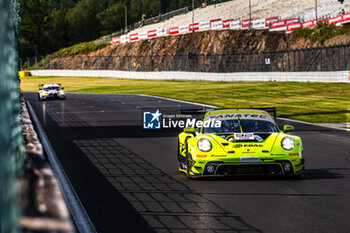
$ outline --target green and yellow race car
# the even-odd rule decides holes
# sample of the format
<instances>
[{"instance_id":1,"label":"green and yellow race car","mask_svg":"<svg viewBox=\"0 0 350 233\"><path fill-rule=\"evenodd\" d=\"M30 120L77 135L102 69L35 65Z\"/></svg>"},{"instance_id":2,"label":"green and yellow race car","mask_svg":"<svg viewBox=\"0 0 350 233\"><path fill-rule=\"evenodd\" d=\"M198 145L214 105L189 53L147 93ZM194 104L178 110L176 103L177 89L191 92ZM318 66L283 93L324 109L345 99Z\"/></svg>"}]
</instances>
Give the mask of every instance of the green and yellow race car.
<instances>
[{"instance_id":1,"label":"green and yellow race car","mask_svg":"<svg viewBox=\"0 0 350 233\"><path fill-rule=\"evenodd\" d=\"M179 134L178 141L178 163L179 171L185 173L189 177L209 176L245 175L255 174L276 175L299 175L303 174L304 170L303 145L300 137L287 134L287 132L293 131L295 127L285 124L283 132L279 129L274 119L267 111L252 109L226 109L224 110L215 110L207 112L204 117L202 127L198 129L191 127L185 128L183 132Z\"/></svg>"}]
</instances>

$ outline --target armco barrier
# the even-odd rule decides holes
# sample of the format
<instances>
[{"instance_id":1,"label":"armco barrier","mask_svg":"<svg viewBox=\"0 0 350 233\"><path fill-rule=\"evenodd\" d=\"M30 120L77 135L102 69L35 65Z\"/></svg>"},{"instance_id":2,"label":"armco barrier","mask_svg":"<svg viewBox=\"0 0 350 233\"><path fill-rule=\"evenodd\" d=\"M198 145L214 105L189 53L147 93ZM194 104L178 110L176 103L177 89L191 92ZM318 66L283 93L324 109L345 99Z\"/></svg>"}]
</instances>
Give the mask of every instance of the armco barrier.
<instances>
[{"instance_id":1,"label":"armco barrier","mask_svg":"<svg viewBox=\"0 0 350 233\"><path fill-rule=\"evenodd\" d=\"M350 13L346 13L346 14L341 15L342 19L342 23L348 23L350 20Z\"/></svg>"},{"instance_id":2,"label":"armco barrier","mask_svg":"<svg viewBox=\"0 0 350 233\"><path fill-rule=\"evenodd\" d=\"M277 21L272 23L271 22L270 31L285 31L286 29L287 24L285 20L281 21Z\"/></svg>"},{"instance_id":3,"label":"armco barrier","mask_svg":"<svg viewBox=\"0 0 350 233\"><path fill-rule=\"evenodd\" d=\"M179 27L172 27L174 28L169 28L169 35L174 35L179 33Z\"/></svg>"},{"instance_id":4,"label":"armco barrier","mask_svg":"<svg viewBox=\"0 0 350 233\"><path fill-rule=\"evenodd\" d=\"M241 28L244 29L248 29L249 28L249 24L255 19L245 19L247 20L242 20L241 23Z\"/></svg>"},{"instance_id":5,"label":"armco barrier","mask_svg":"<svg viewBox=\"0 0 350 233\"><path fill-rule=\"evenodd\" d=\"M192 30L196 31L199 30L199 23L194 23L196 24L190 24L189 27L189 31L194 31Z\"/></svg>"},{"instance_id":6,"label":"armco barrier","mask_svg":"<svg viewBox=\"0 0 350 233\"><path fill-rule=\"evenodd\" d=\"M230 28L230 23L234 21L234 19L227 19L229 20L224 20L222 21L223 25L223 28Z\"/></svg>"},{"instance_id":7,"label":"armco barrier","mask_svg":"<svg viewBox=\"0 0 350 233\"><path fill-rule=\"evenodd\" d=\"M206 30L210 29L210 21L203 21L205 22L200 22L199 25L199 30Z\"/></svg>"},{"instance_id":8,"label":"armco barrier","mask_svg":"<svg viewBox=\"0 0 350 233\"><path fill-rule=\"evenodd\" d=\"M187 25L183 25L185 26L180 26L179 29L179 33L181 34L189 32L189 26Z\"/></svg>"},{"instance_id":9,"label":"armco barrier","mask_svg":"<svg viewBox=\"0 0 350 233\"><path fill-rule=\"evenodd\" d=\"M342 16L338 16L336 17L335 17L327 19L327 22L330 26L330 24L334 24L339 23L343 21L343 17Z\"/></svg>"},{"instance_id":10,"label":"armco barrier","mask_svg":"<svg viewBox=\"0 0 350 233\"><path fill-rule=\"evenodd\" d=\"M130 34L129 37L130 42L131 41L135 41L139 39L138 33L133 33L135 34Z\"/></svg>"},{"instance_id":11,"label":"armco barrier","mask_svg":"<svg viewBox=\"0 0 350 233\"><path fill-rule=\"evenodd\" d=\"M237 30L241 29L241 21L239 20L234 21L230 22L230 29L233 30Z\"/></svg>"},{"instance_id":12,"label":"armco barrier","mask_svg":"<svg viewBox=\"0 0 350 233\"><path fill-rule=\"evenodd\" d=\"M120 36L112 38L112 44L117 44L121 43L121 37Z\"/></svg>"},{"instance_id":13,"label":"armco barrier","mask_svg":"<svg viewBox=\"0 0 350 233\"><path fill-rule=\"evenodd\" d=\"M292 24L300 22L300 19L298 18L290 18L292 19L287 19L286 21L286 25Z\"/></svg>"},{"instance_id":14,"label":"armco barrier","mask_svg":"<svg viewBox=\"0 0 350 233\"><path fill-rule=\"evenodd\" d=\"M238 26L237 22L232 19L223 19L219 18L206 21L192 24L173 27L167 28L157 29L148 31L148 38L151 38L159 36L174 35L179 33L183 34L184 33L192 32L194 28L194 30L216 30L229 29L233 30L242 29L248 29L252 28L257 30L261 29L265 29L270 27L270 31L284 31L288 33L296 29L301 27L306 28L314 27L317 24L315 19L304 22L301 22L299 18L294 18L281 20L277 17L269 17L271 18L259 19L247 19L240 21L240 25ZM320 20L325 21L329 24L342 24L350 22L350 13L346 13L333 18L321 17ZM136 39L132 39L129 41L134 41L146 38L140 36ZM113 44L118 44L114 42L117 38L111 40ZM128 41L122 39L120 43L124 43ZM300 23L300 27L295 26ZM179 28L178 33L175 28ZM287 26L293 24L291 25L295 25L290 27Z\"/></svg>"},{"instance_id":15,"label":"armco barrier","mask_svg":"<svg viewBox=\"0 0 350 233\"><path fill-rule=\"evenodd\" d=\"M139 39L141 40L149 38L148 37L148 33L146 32L143 32L139 33Z\"/></svg>"},{"instance_id":16,"label":"armco barrier","mask_svg":"<svg viewBox=\"0 0 350 233\"><path fill-rule=\"evenodd\" d=\"M316 20L312 20L305 22L301 23L301 27L303 28L307 28L314 27L316 24Z\"/></svg>"},{"instance_id":17,"label":"armco barrier","mask_svg":"<svg viewBox=\"0 0 350 233\"><path fill-rule=\"evenodd\" d=\"M218 19L213 19L209 21L210 24L210 28L212 28L212 23L220 21L222 21L222 19L220 18L216 18Z\"/></svg>"},{"instance_id":18,"label":"armco barrier","mask_svg":"<svg viewBox=\"0 0 350 233\"><path fill-rule=\"evenodd\" d=\"M262 29L266 28L266 23L265 19L261 19L263 20L253 20L252 23L252 28L255 29Z\"/></svg>"},{"instance_id":19,"label":"armco barrier","mask_svg":"<svg viewBox=\"0 0 350 233\"><path fill-rule=\"evenodd\" d=\"M168 29L166 28L159 28L161 29L157 29L157 36L165 36L170 35L168 33Z\"/></svg>"},{"instance_id":20,"label":"armco barrier","mask_svg":"<svg viewBox=\"0 0 350 233\"><path fill-rule=\"evenodd\" d=\"M265 26L268 27L269 27L271 23L278 21L279 17L272 17L270 18L266 18L265 21Z\"/></svg>"},{"instance_id":21,"label":"armco barrier","mask_svg":"<svg viewBox=\"0 0 350 233\"><path fill-rule=\"evenodd\" d=\"M219 21L212 22L211 25L211 29L214 30L218 30L223 29L223 21L219 20Z\"/></svg>"},{"instance_id":22,"label":"armco barrier","mask_svg":"<svg viewBox=\"0 0 350 233\"><path fill-rule=\"evenodd\" d=\"M74 77L97 77L120 78L135 79L158 80L176 80L199 81L224 81L231 82L248 81L246 82L255 81L269 81L288 82L286 81L295 82L337 82L350 83L348 76L349 75L348 71L332 72L259 72L237 73L213 73L191 72L134 72L122 71L100 70L35 70L37 71L32 71L34 76L51 76Z\"/></svg>"},{"instance_id":23,"label":"armco barrier","mask_svg":"<svg viewBox=\"0 0 350 233\"><path fill-rule=\"evenodd\" d=\"M301 28L301 24L299 23L295 23L293 24L289 24L287 27L287 31L290 32L296 29Z\"/></svg>"},{"instance_id":24,"label":"armco barrier","mask_svg":"<svg viewBox=\"0 0 350 233\"><path fill-rule=\"evenodd\" d=\"M157 36L157 30L152 30L148 31L148 38L152 38Z\"/></svg>"}]
</instances>

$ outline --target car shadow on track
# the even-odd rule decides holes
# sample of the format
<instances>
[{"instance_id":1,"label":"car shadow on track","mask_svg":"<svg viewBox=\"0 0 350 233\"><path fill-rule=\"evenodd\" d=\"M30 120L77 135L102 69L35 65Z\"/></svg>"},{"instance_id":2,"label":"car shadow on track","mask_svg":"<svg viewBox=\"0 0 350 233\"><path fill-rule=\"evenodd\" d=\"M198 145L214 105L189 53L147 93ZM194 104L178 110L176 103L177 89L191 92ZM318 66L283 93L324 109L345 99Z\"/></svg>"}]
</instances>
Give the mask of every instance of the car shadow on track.
<instances>
[{"instance_id":1,"label":"car shadow on track","mask_svg":"<svg viewBox=\"0 0 350 233\"><path fill-rule=\"evenodd\" d=\"M77 140L73 142L90 160L108 180L124 197L149 224L156 232L240 232L244 231L253 232L263 232L242 219L238 213L233 213L226 210L207 198L203 195L192 190L182 182L178 181L151 164L140 156L121 145L115 139L109 138L101 138L90 140Z\"/></svg>"},{"instance_id":2,"label":"car shadow on track","mask_svg":"<svg viewBox=\"0 0 350 233\"><path fill-rule=\"evenodd\" d=\"M219 181L217 180L224 181L226 180L229 181L270 181L268 180L275 181L302 180L306 180L329 179L334 179L343 178L346 176L343 174L338 173L335 171L344 171L349 170L346 168L326 168L322 169L307 169L305 170L305 174L300 176L282 176L260 175L248 175L230 176L208 177L209 176L195 178L192 180L203 181Z\"/></svg>"}]
</instances>

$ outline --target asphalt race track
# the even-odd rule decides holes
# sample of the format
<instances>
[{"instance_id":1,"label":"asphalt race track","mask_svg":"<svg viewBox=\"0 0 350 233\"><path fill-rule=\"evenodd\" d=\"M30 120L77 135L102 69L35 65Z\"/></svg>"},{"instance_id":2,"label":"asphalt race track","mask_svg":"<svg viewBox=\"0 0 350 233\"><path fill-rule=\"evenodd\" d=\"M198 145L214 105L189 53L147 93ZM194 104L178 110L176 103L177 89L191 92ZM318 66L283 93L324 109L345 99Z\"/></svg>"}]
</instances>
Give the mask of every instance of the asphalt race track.
<instances>
[{"instance_id":1,"label":"asphalt race track","mask_svg":"<svg viewBox=\"0 0 350 233\"><path fill-rule=\"evenodd\" d=\"M162 130L142 130L142 108L193 108L198 106L152 97L133 95L103 95L67 94L67 101L50 101L38 102L35 93L25 93L26 100L31 102L63 167L80 199L98 232L103 233L125 232L129 233L138 232L261 232L274 233L302 232L313 233L350 232L350 132L297 123L277 121L279 125L290 124L295 126L294 134L302 136L306 161L306 175L300 179L273 177L258 177L254 176L207 179L188 179L177 171L177 132Z\"/></svg>"}]
</instances>

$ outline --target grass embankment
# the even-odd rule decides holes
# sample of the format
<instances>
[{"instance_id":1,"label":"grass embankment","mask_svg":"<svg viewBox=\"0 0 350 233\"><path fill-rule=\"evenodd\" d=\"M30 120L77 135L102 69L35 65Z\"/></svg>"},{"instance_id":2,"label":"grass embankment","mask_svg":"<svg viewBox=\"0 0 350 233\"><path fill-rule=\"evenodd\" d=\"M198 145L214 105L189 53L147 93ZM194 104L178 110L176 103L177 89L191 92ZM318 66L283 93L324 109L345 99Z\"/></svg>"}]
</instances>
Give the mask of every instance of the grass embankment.
<instances>
[{"instance_id":1,"label":"grass embankment","mask_svg":"<svg viewBox=\"0 0 350 233\"><path fill-rule=\"evenodd\" d=\"M31 69L37 69L38 67L42 67L43 64L48 64L49 62L50 57L58 57L73 56L79 54L85 54L101 49L110 45L110 43L101 43L97 44L93 41L89 42L84 42L65 48L63 48L53 53L48 55L42 60L38 63L31 67ZM24 63L24 67L28 66Z\"/></svg>"},{"instance_id":2,"label":"grass embankment","mask_svg":"<svg viewBox=\"0 0 350 233\"><path fill-rule=\"evenodd\" d=\"M286 82L237 82L233 83L227 82L207 82L185 81L158 81L138 80L70 77L63 78L47 77L27 77L22 79L21 86L23 91L37 91L38 84L45 83L62 83L67 92L82 93L117 93L146 94L166 97L214 105L226 108L249 108L250 106L257 107L277 107L278 116L318 123L333 123L350 121L350 85L339 83L308 83Z\"/></svg>"},{"instance_id":3,"label":"grass embankment","mask_svg":"<svg viewBox=\"0 0 350 233\"><path fill-rule=\"evenodd\" d=\"M315 42L315 41L319 41L322 44L327 40L339 35L345 34L349 34L350 32L350 27L345 25L345 26L340 27L333 24L329 25L325 22L320 22L313 28L300 28L293 31L293 34L297 36L301 36L305 38L308 38Z\"/></svg>"},{"instance_id":4,"label":"grass embankment","mask_svg":"<svg viewBox=\"0 0 350 233\"><path fill-rule=\"evenodd\" d=\"M64 48L61 49L48 56L56 57L69 56L79 54L85 54L105 47L111 44L109 43L103 43L97 44L94 41L90 42L85 42L74 45L70 47Z\"/></svg>"}]
</instances>

